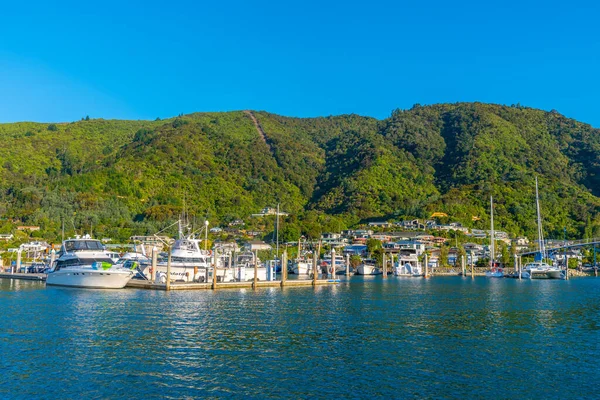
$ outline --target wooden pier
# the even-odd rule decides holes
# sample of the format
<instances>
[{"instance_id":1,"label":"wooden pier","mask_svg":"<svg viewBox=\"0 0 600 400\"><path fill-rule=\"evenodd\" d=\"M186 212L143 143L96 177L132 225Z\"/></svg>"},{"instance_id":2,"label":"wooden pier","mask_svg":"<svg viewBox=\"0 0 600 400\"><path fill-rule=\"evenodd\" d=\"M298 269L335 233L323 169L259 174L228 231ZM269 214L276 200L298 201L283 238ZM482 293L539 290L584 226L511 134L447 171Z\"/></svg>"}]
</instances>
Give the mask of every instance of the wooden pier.
<instances>
[{"instance_id":1,"label":"wooden pier","mask_svg":"<svg viewBox=\"0 0 600 400\"><path fill-rule=\"evenodd\" d=\"M228 289L251 288L286 287L302 287L317 286L334 285L339 283L340 279L295 280L275 281L266 281L230 282L219 282L215 283L211 282L200 283L180 282L171 282L168 289L165 283L158 283L142 280L132 279L127 283L126 288L132 288L154 290L160 290L164 291L171 290L209 290Z\"/></svg>"},{"instance_id":2,"label":"wooden pier","mask_svg":"<svg viewBox=\"0 0 600 400\"><path fill-rule=\"evenodd\" d=\"M45 281L46 279L46 275L48 274L42 273L14 273L2 272L4 273L0 273L0 279L9 279L24 280L41 281Z\"/></svg>"},{"instance_id":3,"label":"wooden pier","mask_svg":"<svg viewBox=\"0 0 600 400\"><path fill-rule=\"evenodd\" d=\"M326 279L286 280L265 281L231 282L207 282L203 283L183 282L171 282L168 288L165 283L157 283L145 280L131 279L125 288L132 288L154 290L196 290L219 289L259 288L276 287L303 287L314 286L335 285L341 281L338 279ZM5 273L0 273L0 279L23 280L39 281L42 282L46 280L47 274L41 273Z\"/></svg>"}]
</instances>

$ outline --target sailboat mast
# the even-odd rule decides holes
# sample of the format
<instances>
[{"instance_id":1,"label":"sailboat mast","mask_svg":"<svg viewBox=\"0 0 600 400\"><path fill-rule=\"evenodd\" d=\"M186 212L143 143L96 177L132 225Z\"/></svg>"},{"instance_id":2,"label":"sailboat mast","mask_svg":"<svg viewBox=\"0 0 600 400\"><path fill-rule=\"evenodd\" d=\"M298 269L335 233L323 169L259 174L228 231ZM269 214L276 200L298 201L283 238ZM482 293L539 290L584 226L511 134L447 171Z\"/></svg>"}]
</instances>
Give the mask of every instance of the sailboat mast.
<instances>
[{"instance_id":1,"label":"sailboat mast","mask_svg":"<svg viewBox=\"0 0 600 400\"><path fill-rule=\"evenodd\" d=\"M540 253L542 257L542 261L544 257L545 259L545 251L543 233L541 217L539 201L538 182L537 176L536 175L535 181L536 187L535 185L536 191L536 206L537 212L538 234L538 242Z\"/></svg>"},{"instance_id":2,"label":"sailboat mast","mask_svg":"<svg viewBox=\"0 0 600 400\"><path fill-rule=\"evenodd\" d=\"M279 202L277 205L276 228L276 260L278 260L279 254L279 239L278 235L279 227Z\"/></svg>"},{"instance_id":3,"label":"sailboat mast","mask_svg":"<svg viewBox=\"0 0 600 400\"><path fill-rule=\"evenodd\" d=\"M494 229L493 208L493 198L494 197L490 196L490 208L491 220L490 249L490 261L492 269L494 267L495 251L495 234Z\"/></svg>"}]
</instances>

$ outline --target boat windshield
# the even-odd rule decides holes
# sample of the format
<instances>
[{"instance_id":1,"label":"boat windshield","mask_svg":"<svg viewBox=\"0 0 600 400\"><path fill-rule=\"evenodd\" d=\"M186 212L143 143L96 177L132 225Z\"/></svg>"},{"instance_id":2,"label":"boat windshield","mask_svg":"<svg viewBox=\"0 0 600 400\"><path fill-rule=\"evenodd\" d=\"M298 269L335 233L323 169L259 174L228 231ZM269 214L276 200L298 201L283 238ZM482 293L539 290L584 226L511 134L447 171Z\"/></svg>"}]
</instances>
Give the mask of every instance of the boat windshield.
<instances>
[{"instance_id":1,"label":"boat windshield","mask_svg":"<svg viewBox=\"0 0 600 400\"><path fill-rule=\"evenodd\" d=\"M66 251L90 250L103 250L102 242L95 240L72 240L70 241L66 241L64 246Z\"/></svg>"},{"instance_id":2,"label":"boat windshield","mask_svg":"<svg viewBox=\"0 0 600 400\"><path fill-rule=\"evenodd\" d=\"M73 258L69 258L63 260L59 259L55 261L56 265L55 271L62 268L69 267L78 266L91 265L95 263L95 262L108 263L112 265L114 264L113 260L109 258L98 257L94 258L87 258L83 259L75 257Z\"/></svg>"}]
</instances>

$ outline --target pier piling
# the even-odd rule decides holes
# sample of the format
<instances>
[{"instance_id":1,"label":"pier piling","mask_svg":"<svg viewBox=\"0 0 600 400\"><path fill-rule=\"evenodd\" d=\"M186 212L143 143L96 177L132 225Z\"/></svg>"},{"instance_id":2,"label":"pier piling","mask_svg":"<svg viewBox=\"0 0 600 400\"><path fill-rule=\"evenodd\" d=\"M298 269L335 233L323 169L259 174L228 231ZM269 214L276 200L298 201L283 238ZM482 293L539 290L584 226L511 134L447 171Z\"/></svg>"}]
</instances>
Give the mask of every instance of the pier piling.
<instances>
[{"instance_id":1,"label":"pier piling","mask_svg":"<svg viewBox=\"0 0 600 400\"><path fill-rule=\"evenodd\" d=\"M256 253L254 253L254 272L253 289L255 289L257 288L258 276L258 266Z\"/></svg>"},{"instance_id":2,"label":"pier piling","mask_svg":"<svg viewBox=\"0 0 600 400\"><path fill-rule=\"evenodd\" d=\"M346 254L346 276L350 276L350 253Z\"/></svg>"},{"instance_id":3,"label":"pier piling","mask_svg":"<svg viewBox=\"0 0 600 400\"><path fill-rule=\"evenodd\" d=\"M317 253L315 252L313 252L312 268L313 274L313 286L316 286L317 276Z\"/></svg>"},{"instance_id":4,"label":"pier piling","mask_svg":"<svg viewBox=\"0 0 600 400\"><path fill-rule=\"evenodd\" d=\"M17 273L20 273L21 261L22 251L20 248L17 252L16 270ZM25 267L25 273L27 272Z\"/></svg>"},{"instance_id":5,"label":"pier piling","mask_svg":"<svg viewBox=\"0 0 600 400\"><path fill-rule=\"evenodd\" d=\"M151 271L151 281L154 282L156 278L157 262L158 250L156 246L152 246L152 252Z\"/></svg>"},{"instance_id":6,"label":"pier piling","mask_svg":"<svg viewBox=\"0 0 600 400\"><path fill-rule=\"evenodd\" d=\"M168 291L170 290L171 272L171 267L172 257L171 252L171 248L169 245L168 250L167 270L166 283L166 290Z\"/></svg>"},{"instance_id":7,"label":"pier piling","mask_svg":"<svg viewBox=\"0 0 600 400\"><path fill-rule=\"evenodd\" d=\"M474 269L473 254L471 250L470 254L471 268L471 278L474 278Z\"/></svg>"},{"instance_id":8,"label":"pier piling","mask_svg":"<svg viewBox=\"0 0 600 400\"><path fill-rule=\"evenodd\" d=\"M287 279L287 259L288 255L287 254L287 250L284 250L283 255L282 253L281 268L281 286L284 287Z\"/></svg>"},{"instance_id":9,"label":"pier piling","mask_svg":"<svg viewBox=\"0 0 600 400\"><path fill-rule=\"evenodd\" d=\"M336 262L335 260L336 252L334 247L331 251L331 260L330 273L330 277L331 279L335 279Z\"/></svg>"}]
</instances>

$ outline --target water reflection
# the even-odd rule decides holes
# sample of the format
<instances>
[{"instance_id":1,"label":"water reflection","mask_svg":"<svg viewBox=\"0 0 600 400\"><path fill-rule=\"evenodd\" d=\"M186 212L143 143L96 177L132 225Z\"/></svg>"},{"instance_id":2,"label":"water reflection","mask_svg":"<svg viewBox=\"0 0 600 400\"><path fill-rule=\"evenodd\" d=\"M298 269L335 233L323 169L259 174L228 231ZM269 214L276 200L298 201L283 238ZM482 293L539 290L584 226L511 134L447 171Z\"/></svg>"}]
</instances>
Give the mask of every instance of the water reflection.
<instances>
[{"instance_id":1,"label":"water reflection","mask_svg":"<svg viewBox=\"0 0 600 400\"><path fill-rule=\"evenodd\" d=\"M275 397L500 397L504 398L551 397L595 397L593 377L600 350L595 341L600 323L600 280L584 279L565 282L455 278L411 279L371 277L352 277L333 287L275 288L164 293L138 290L113 291L49 288L32 282L0 283L0 305L5 313L0 333L3 354L1 366L12 378L0 387L0 398L21 392L23 398L92 397L98 398ZM85 379L65 380L63 371L85 371ZM573 371L582 372L559 384L555 377L568 375ZM42 370L46 379L36 379Z\"/></svg>"}]
</instances>

